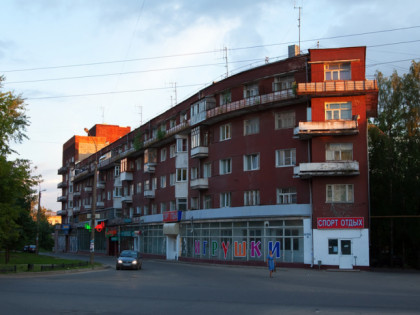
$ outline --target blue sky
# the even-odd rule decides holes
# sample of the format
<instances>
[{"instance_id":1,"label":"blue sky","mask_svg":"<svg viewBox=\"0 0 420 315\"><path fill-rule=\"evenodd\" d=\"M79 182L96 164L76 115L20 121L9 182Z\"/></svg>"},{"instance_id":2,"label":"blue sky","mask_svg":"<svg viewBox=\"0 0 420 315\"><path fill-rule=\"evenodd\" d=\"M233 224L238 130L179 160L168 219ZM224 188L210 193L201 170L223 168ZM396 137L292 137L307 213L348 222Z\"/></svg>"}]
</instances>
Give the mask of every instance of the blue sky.
<instances>
[{"instance_id":1,"label":"blue sky","mask_svg":"<svg viewBox=\"0 0 420 315\"><path fill-rule=\"evenodd\" d=\"M89 128L98 123L116 124L135 128L172 106L177 101L181 101L206 85L225 76L226 72L224 52L226 46L229 73L234 73L263 63L266 57L273 61L287 57L287 45L298 44L298 7L301 6L301 52L306 53L308 48L325 48L347 46L367 46L367 77L372 79L376 69L388 75L395 69L401 74L408 71L410 60L420 61L420 23L418 19L420 4L418 0L391 1L387 0L334 0L305 1L279 0L211 0L182 0L176 1L126 0L2 0L0 6L0 75L5 75L4 90L10 90L26 99L27 111L31 124L26 133L30 139L12 147L20 153L19 157L31 160L36 167L35 174L41 174L44 180L42 205L52 210L60 210L60 204L55 201L62 191L56 188L61 179L56 173L61 164L63 143L76 134L83 135L85 127Z\"/></svg>"}]
</instances>

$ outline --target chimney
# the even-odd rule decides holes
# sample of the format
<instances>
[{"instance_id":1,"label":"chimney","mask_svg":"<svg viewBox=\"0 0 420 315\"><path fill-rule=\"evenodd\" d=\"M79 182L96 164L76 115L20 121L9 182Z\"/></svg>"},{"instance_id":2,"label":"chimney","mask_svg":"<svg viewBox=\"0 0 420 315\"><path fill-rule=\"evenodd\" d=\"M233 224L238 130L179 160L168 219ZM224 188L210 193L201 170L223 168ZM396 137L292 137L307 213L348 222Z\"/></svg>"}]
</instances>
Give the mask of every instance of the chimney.
<instances>
[{"instance_id":1,"label":"chimney","mask_svg":"<svg viewBox=\"0 0 420 315\"><path fill-rule=\"evenodd\" d=\"M288 56L289 58L297 56L300 54L299 47L298 45L292 45L288 46Z\"/></svg>"}]
</instances>

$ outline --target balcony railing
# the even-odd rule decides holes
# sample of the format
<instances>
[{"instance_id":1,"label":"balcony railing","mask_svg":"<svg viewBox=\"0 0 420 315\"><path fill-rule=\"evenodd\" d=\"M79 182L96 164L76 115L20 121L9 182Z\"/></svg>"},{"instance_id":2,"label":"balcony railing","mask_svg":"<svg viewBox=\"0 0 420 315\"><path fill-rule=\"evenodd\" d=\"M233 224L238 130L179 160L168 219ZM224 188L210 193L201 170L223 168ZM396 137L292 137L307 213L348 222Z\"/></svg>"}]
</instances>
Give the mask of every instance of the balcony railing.
<instances>
[{"instance_id":1,"label":"balcony railing","mask_svg":"<svg viewBox=\"0 0 420 315\"><path fill-rule=\"evenodd\" d=\"M299 95L322 94L339 93L337 94L349 92L351 93L358 92L376 91L378 90L377 81L375 80L366 80L362 81L328 81L318 82L302 83L298 83L297 94Z\"/></svg>"},{"instance_id":2,"label":"balcony railing","mask_svg":"<svg viewBox=\"0 0 420 315\"><path fill-rule=\"evenodd\" d=\"M345 135L351 135L358 134L358 124L357 120L342 120L338 121L304 122L299 122L299 126L294 129L294 135L296 138L305 139L310 138L316 136L322 136Z\"/></svg>"},{"instance_id":3,"label":"balcony railing","mask_svg":"<svg viewBox=\"0 0 420 315\"><path fill-rule=\"evenodd\" d=\"M67 196L65 195L61 196L60 195L57 199L57 202L63 202L67 201Z\"/></svg>"},{"instance_id":4,"label":"balcony railing","mask_svg":"<svg viewBox=\"0 0 420 315\"><path fill-rule=\"evenodd\" d=\"M79 212L80 212L80 207L79 206L75 206L74 208L73 206L73 211L74 213Z\"/></svg>"},{"instance_id":5,"label":"balcony railing","mask_svg":"<svg viewBox=\"0 0 420 315\"><path fill-rule=\"evenodd\" d=\"M197 190L204 189L208 189L208 178L199 178L190 181L190 185L191 189L199 189Z\"/></svg>"},{"instance_id":6,"label":"balcony railing","mask_svg":"<svg viewBox=\"0 0 420 315\"><path fill-rule=\"evenodd\" d=\"M67 215L67 210L60 210L58 211L57 212L58 217L59 216L63 216Z\"/></svg>"},{"instance_id":7,"label":"balcony railing","mask_svg":"<svg viewBox=\"0 0 420 315\"><path fill-rule=\"evenodd\" d=\"M81 192L79 191L75 191L73 194L74 197L77 197L81 195Z\"/></svg>"},{"instance_id":8,"label":"balcony railing","mask_svg":"<svg viewBox=\"0 0 420 315\"><path fill-rule=\"evenodd\" d=\"M104 208L105 204L104 201L97 201L96 206L98 208Z\"/></svg>"},{"instance_id":9,"label":"balcony railing","mask_svg":"<svg viewBox=\"0 0 420 315\"><path fill-rule=\"evenodd\" d=\"M121 198L121 202L130 203L132 203L132 195L128 195L126 196L122 196Z\"/></svg>"},{"instance_id":10,"label":"balcony railing","mask_svg":"<svg viewBox=\"0 0 420 315\"><path fill-rule=\"evenodd\" d=\"M147 173L154 173L156 168L157 163L147 163L145 164L144 165L144 172Z\"/></svg>"},{"instance_id":11,"label":"balcony railing","mask_svg":"<svg viewBox=\"0 0 420 315\"><path fill-rule=\"evenodd\" d=\"M104 189L105 187L105 182L103 181L98 181L97 184L97 189Z\"/></svg>"},{"instance_id":12,"label":"balcony railing","mask_svg":"<svg viewBox=\"0 0 420 315\"><path fill-rule=\"evenodd\" d=\"M90 186L86 186L85 188L84 186L84 191L87 192L92 192L92 187Z\"/></svg>"},{"instance_id":13,"label":"balcony railing","mask_svg":"<svg viewBox=\"0 0 420 315\"><path fill-rule=\"evenodd\" d=\"M350 176L359 175L359 161L336 161L334 162L308 163L302 163L298 166L294 167L294 176L302 178L308 178L318 176Z\"/></svg>"},{"instance_id":14,"label":"balcony railing","mask_svg":"<svg viewBox=\"0 0 420 315\"><path fill-rule=\"evenodd\" d=\"M62 167L58 169L58 175L62 175L66 174L69 168L67 167L69 166L62 166Z\"/></svg>"},{"instance_id":15,"label":"balcony railing","mask_svg":"<svg viewBox=\"0 0 420 315\"><path fill-rule=\"evenodd\" d=\"M144 197L147 198L155 198L155 190L145 190L144 193Z\"/></svg>"},{"instance_id":16,"label":"balcony railing","mask_svg":"<svg viewBox=\"0 0 420 315\"><path fill-rule=\"evenodd\" d=\"M207 146L199 146L197 147L191 148L191 157L194 158L203 158L208 157L208 154L209 150Z\"/></svg>"},{"instance_id":17,"label":"balcony railing","mask_svg":"<svg viewBox=\"0 0 420 315\"><path fill-rule=\"evenodd\" d=\"M57 184L57 187L58 189L62 188L66 188L68 186L67 182L61 182Z\"/></svg>"},{"instance_id":18,"label":"balcony railing","mask_svg":"<svg viewBox=\"0 0 420 315\"><path fill-rule=\"evenodd\" d=\"M120 180L123 181L132 181L133 179L133 173L131 172L121 172L120 175Z\"/></svg>"}]
</instances>

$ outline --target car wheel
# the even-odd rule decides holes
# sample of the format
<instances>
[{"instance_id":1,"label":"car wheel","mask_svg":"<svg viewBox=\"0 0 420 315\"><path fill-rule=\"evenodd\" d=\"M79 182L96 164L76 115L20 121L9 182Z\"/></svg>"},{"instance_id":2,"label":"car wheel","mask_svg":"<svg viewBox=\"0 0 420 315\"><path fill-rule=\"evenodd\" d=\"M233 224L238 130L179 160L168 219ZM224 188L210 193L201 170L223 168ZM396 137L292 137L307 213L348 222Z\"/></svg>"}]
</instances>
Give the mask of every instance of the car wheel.
<instances>
[{"instance_id":1,"label":"car wheel","mask_svg":"<svg viewBox=\"0 0 420 315\"><path fill-rule=\"evenodd\" d=\"M138 265L138 270L141 270L142 269L142 265L140 265L142 264Z\"/></svg>"},{"instance_id":2,"label":"car wheel","mask_svg":"<svg viewBox=\"0 0 420 315\"><path fill-rule=\"evenodd\" d=\"M116 270L120 270L119 266L116 266Z\"/></svg>"}]
</instances>

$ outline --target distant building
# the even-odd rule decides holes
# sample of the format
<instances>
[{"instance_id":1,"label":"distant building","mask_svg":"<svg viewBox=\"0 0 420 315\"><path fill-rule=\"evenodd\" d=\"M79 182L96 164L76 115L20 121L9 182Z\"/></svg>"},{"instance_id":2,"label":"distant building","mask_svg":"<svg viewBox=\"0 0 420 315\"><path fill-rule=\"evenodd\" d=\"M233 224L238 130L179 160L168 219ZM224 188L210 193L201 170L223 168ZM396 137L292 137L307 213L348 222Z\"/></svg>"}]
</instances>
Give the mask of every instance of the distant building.
<instances>
[{"instance_id":1,"label":"distant building","mask_svg":"<svg viewBox=\"0 0 420 315\"><path fill-rule=\"evenodd\" d=\"M57 224L61 224L62 221L62 217L55 212L50 210L47 210L46 212L46 216L49 223L49 224L53 225L53 226Z\"/></svg>"},{"instance_id":2,"label":"distant building","mask_svg":"<svg viewBox=\"0 0 420 315\"><path fill-rule=\"evenodd\" d=\"M57 231L57 251L88 252L90 239L89 220L92 204L96 203L97 222L95 236L95 252L114 256L123 249L136 249L148 256L176 260L255 264L263 264L271 248L280 264L295 266L319 265L340 268L369 268L369 220L367 118L377 116L377 82L365 79L366 47L350 47L333 49L311 49L306 55L295 55L296 47L289 58L241 72L211 85L134 130L113 126L113 137L109 137L106 124L92 127L89 137L74 136L63 146L63 166L58 170L64 181L57 186L64 192L57 200L62 203L62 226ZM93 161L98 161L97 187L93 187ZM97 192L97 200L91 200L94 188ZM103 128L103 133L94 132Z\"/></svg>"}]
</instances>

